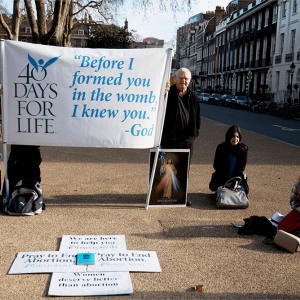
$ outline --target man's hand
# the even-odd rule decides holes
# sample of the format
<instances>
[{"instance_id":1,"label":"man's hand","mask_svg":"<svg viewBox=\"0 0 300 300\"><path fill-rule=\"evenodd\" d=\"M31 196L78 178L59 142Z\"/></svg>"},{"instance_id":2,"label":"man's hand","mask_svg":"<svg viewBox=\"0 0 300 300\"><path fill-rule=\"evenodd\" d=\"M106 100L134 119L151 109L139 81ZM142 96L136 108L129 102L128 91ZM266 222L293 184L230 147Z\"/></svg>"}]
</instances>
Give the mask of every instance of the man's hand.
<instances>
[{"instance_id":1,"label":"man's hand","mask_svg":"<svg viewBox=\"0 0 300 300\"><path fill-rule=\"evenodd\" d=\"M166 84L165 93L166 93L170 90L170 86L171 86L170 82L167 82Z\"/></svg>"}]
</instances>

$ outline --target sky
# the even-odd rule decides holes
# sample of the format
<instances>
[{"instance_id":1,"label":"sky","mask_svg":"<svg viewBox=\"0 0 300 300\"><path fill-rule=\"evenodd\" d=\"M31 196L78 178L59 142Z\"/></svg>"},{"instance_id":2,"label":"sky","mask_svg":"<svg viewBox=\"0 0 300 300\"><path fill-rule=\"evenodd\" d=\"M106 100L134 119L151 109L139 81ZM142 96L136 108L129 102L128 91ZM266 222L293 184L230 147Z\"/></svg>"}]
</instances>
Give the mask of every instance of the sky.
<instances>
[{"instance_id":1,"label":"sky","mask_svg":"<svg viewBox=\"0 0 300 300\"><path fill-rule=\"evenodd\" d=\"M176 13L176 20L174 17L173 12L169 8L167 12L159 12L159 6L156 0L153 1L156 2L153 12L149 12L146 20L143 12L137 12L132 9L131 1L125 0L127 3L118 14L117 21L120 26L124 26L125 19L127 18L129 30L135 29L141 38L152 37L165 40L165 43L176 37L176 32L179 27L183 26L186 21L192 16L199 13L204 13L207 11L214 11L216 6L226 7L230 1L220 0L209 0L205 1L201 0L194 0L190 11L186 8ZM176 0L180 3L184 2L184 0Z\"/></svg>"},{"instance_id":2,"label":"sky","mask_svg":"<svg viewBox=\"0 0 300 300\"><path fill-rule=\"evenodd\" d=\"M216 6L226 7L231 0L191 0L191 7L189 11L187 5L181 5L188 0L151 0L154 8L147 10L146 18L144 12L134 10L132 3L135 2L150 1L148 0L123 0L124 5L119 7L117 16L115 18L119 26L124 26L125 19L127 18L128 22L129 31L134 30L143 39L147 37L154 37L158 39L163 39L167 43L172 40L176 40L176 33L178 28L184 25L190 17L199 13L204 13L207 11L214 11ZM176 12L176 16L174 19L174 15L169 5L166 6L166 11L162 12L159 9L159 1L168 2L176 2L180 5L180 10ZM9 0L0 0L0 3L5 6L12 12L12 5L13 1Z\"/></svg>"}]
</instances>

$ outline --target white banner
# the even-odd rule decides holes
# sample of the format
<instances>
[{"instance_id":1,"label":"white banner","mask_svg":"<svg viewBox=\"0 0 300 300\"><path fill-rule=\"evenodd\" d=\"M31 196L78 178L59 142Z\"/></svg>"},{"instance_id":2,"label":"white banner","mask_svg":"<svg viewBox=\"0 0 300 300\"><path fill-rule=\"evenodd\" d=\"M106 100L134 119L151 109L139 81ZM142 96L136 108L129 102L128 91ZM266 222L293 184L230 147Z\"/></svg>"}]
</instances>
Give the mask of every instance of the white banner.
<instances>
[{"instance_id":1,"label":"white banner","mask_svg":"<svg viewBox=\"0 0 300 300\"><path fill-rule=\"evenodd\" d=\"M116 271L120 272L124 271L143 272L161 272L160 265L155 251L131 251L127 251L109 252L107 251L95 254L95 265L87 265L87 271L98 271L103 272L107 271L112 272Z\"/></svg>"},{"instance_id":2,"label":"white banner","mask_svg":"<svg viewBox=\"0 0 300 300\"><path fill-rule=\"evenodd\" d=\"M39 252L22 252L18 253L8 273L9 274L35 273L42 273L65 272L86 272L86 265L76 265L76 257L77 253L70 253L54 251L41 251Z\"/></svg>"},{"instance_id":3,"label":"white banner","mask_svg":"<svg viewBox=\"0 0 300 300\"><path fill-rule=\"evenodd\" d=\"M3 68L3 141L9 144L63 146L126 148L150 148L158 145L164 116L164 109L165 105L164 96L165 85L169 78L172 51L168 49L103 49L69 48L40 45L6 40L1 42L1 49Z\"/></svg>"},{"instance_id":4,"label":"white banner","mask_svg":"<svg viewBox=\"0 0 300 300\"><path fill-rule=\"evenodd\" d=\"M125 235L104 235L100 236L92 235L94 236L78 235L63 235L60 245L59 251L71 251L86 252L90 252L94 253L109 249L116 250L126 250Z\"/></svg>"},{"instance_id":5,"label":"white banner","mask_svg":"<svg viewBox=\"0 0 300 300\"><path fill-rule=\"evenodd\" d=\"M129 272L89 272L85 273L53 273L51 279L50 285L48 293L49 296L86 296L107 295L128 294L133 293L133 289Z\"/></svg>"}]
</instances>

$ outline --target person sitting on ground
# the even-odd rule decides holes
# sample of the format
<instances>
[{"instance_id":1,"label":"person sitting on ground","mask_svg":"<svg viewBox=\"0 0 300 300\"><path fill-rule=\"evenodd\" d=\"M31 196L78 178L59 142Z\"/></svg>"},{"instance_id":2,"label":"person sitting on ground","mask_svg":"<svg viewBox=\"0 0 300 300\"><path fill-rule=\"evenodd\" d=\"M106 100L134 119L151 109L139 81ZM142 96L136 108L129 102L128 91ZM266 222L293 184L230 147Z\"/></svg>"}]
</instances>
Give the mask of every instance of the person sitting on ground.
<instances>
[{"instance_id":1,"label":"person sitting on ground","mask_svg":"<svg viewBox=\"0 0 300 300\"><path fill-rule=\"evenodd\" d=\"M238 126L234 125L227 130L225 137L225 142L218 145L215 154L214 162L213 166L216 171L212 174L211 181L209 187L211 191L216 191L219 186L223 186L228 180L234 177L238 176L242 178L241 186L245 191L248 195L249 190L246 177L243 173L245 169L247 161L248 147L242 143L242 137L241 130Z\"/></svg>"},{"instance_id":2,"label":"person sitting on ground","mask_svg":"<svg viewBox=\"0 0 300 300\"><path fill-rule=\"evenodd\" d=\"M299 177L292 189L290 199L290 204L292 209L297 211L300 212L300 177Z\"/></svg>"}]
</instances>

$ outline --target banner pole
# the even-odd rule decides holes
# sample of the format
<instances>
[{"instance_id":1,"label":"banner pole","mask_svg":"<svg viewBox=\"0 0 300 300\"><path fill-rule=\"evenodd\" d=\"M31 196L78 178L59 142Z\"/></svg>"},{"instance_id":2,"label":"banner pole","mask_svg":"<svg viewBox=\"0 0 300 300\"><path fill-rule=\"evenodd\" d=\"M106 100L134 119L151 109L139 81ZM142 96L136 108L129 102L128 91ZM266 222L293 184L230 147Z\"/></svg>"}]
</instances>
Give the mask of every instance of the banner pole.
<instances>
[{"instance_id":1,"label":"banner pole","mask_svg":"<svg viewBox=\"0 0 300 300\"><path fill-rule=\"evenodd\" d=\"M5 40L1 39L0 42L0 48L1 64L0 69L1 75L0 73L1 79L1 83L0 87L1 91L1 130L3 145L3 151L4 169L5 175L4 179L6 191L4 195L3 196L3 213L6 213L7 209L7 205L9 198L9 182L7 176L7 147L6 136L4 128L4 118L5 120L4 111L3 90L3 74L4 54L4 44Z\"/></svg>"},{"instance_id":2,"label":"banner pole","mask_svg":"<svg viewBox=\"0 0 300 300\"><path fill-rule=\"evenodd\" d=\"M149 183L147 197L145 209L147 210L149 205L150 197L154 179L156 167L157 166L158 156L160 149L160 148L158 145L156 148L154 160Z\"/></svg>"},{"instance_id":3,"label":"banner pole","mask_svg":"<svg viewBox=\"0 0 300 300\"><path fill-rule=\"evenodd\" d=\"M162 121L161 126L159 133L158 144L156 147L155 155L149 183L146 202L145 209L147 210L149 206L150 197L154 179L156 167L157 167L157 162L160 149L161 140L164 122L163 123ZM165 90L165 86L168 81L170 81L170 75L172 63L172 59L173 49L169 48L166 65L163 83L162 84L162 90L166 91ZM167 99L164 101L163 110L163 121L165 117L168 95L168 90L164 95L164 99Z\"/></svg>"}]
</instances>

